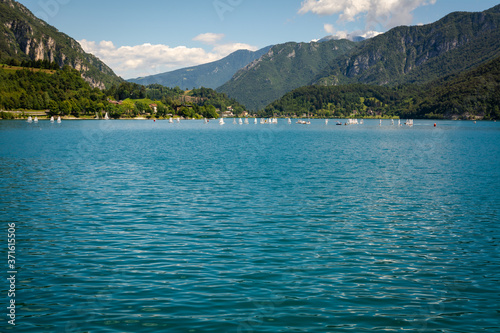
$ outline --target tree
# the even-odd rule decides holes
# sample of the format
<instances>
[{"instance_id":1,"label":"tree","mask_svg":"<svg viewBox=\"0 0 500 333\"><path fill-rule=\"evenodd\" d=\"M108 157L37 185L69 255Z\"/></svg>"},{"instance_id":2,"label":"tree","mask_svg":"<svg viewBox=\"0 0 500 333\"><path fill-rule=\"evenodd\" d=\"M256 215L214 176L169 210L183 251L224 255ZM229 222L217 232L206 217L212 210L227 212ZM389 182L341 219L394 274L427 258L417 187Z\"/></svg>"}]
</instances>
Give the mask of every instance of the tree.
<instances>
[{"instance_id":1,"label":"tree","mask_svg":"<svg viewBox=\"0 0 500 333\"><path fill-rule=\"evenodd\" d=\"M58 103L53 100L50 100L48 104L50 111L49 111L51 115L59 115L60 110L59 107Z\"/></svg>"}]
</instances>

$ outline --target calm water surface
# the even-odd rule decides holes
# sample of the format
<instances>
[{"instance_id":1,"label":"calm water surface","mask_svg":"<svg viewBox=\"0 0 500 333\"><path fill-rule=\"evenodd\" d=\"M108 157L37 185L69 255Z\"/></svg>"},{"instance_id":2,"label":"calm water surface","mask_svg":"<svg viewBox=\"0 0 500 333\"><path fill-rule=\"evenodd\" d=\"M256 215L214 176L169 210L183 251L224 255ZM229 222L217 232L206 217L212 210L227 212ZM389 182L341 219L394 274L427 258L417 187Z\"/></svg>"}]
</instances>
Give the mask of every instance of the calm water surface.
<instances>
[{"instance_id":1,"label":"calm water surface","mask_svg":"<svg viewBox=\"0 0 500 333\"><path fill-rule=\"evenodd\" d=\"M279 125L237 125L186 121L178 125L162 121L67 121L60 124L0 121L0 219L4 233L1 258L7 268L7 222L16 222L17 307L15 328L7 323L6 309L0 317L2 331L31 332L358 332L370 331L449 332L500 332L500 123L439 122L436 129L431 121L416 121L414 128L392 126L368 120L361 126L337 126L317 120L310 125L287 125L282 119ZM8 284L4 278L0 286L6 308Z\"/></svg>"}]
</instances>

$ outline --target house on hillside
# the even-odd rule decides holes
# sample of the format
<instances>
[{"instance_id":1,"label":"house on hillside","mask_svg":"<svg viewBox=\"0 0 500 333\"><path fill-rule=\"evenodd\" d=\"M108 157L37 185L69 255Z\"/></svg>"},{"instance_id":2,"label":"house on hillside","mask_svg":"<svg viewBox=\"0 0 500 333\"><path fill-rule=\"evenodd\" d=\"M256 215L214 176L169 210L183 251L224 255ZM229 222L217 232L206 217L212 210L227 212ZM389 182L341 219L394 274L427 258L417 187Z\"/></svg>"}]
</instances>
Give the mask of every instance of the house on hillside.
<instances>
[{"instance_id":1,"label":"house on hillside","mask_svg":"<svg viewBox=\"0 0 500 333\"><path fill-rule=\"evenodd\" d=\"M154 103L149 105L150 109L152 109L154 113L157 113L157 109L158 105Z\"/></svg>"},{"instance_id":2,"label":"house on hillside","mask_svg":"<svg viewBox=\"0 0 500 333\"><path fill-rule=\"evenodd\" d=\"M123 103L123 101L117 101L110 99L108 99L108 101L110 104L117 105L122 105Z\"/></svg>"},{"instance_id":3,"label":"house on hillside","mask_svg":"<svg viewBox=\"0 0 500 333\"><path fill-rule=\"evenodd\" d=\"M226 111L222 112L221 116L224 117L234 117L234 116L233 112L228 110L229 111Z\"/></svg>"}]
</instances>

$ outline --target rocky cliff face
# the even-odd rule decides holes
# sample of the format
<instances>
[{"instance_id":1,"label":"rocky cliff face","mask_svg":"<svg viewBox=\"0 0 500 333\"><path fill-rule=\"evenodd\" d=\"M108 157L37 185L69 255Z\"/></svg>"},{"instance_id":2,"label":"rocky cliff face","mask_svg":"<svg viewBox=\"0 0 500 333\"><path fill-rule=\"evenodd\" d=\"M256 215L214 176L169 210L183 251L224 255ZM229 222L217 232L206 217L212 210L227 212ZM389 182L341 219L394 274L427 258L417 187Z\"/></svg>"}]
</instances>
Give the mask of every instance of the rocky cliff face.
<instances>
[{"instance_id":1,"label":"rocky cliff face","mask_svg":"<svg viewBox=\"0 0 500 333\"><path fill-rule=\"evenodd\" d=\"M121 81L110 68L93 55L84 52L79 43L36 17L24 6L13 0L0 0L0 57L12 57L21 60L47 60L58 63L61 67L67 65L81 72L83 78L93 86L102 89L110 85Z\"/></svg>"},{"instance_id":2,"label":"rocky cliff face","mask_svg":"<svg viewBox=\"0 0 500 333\"><path fill-rule=\"evenodd\" d=\"M339 80L339 73L342 77L358 82L376 84L391 84L409 82L424 82L459 70L468 69L487 60L491 60L500 54L500 16L497 11L500 5L488 11L477 13L453 13L435 23L424 26L401 27L395 28L386 33L360 43L358 48L343 58L331 63L329 68L321 73L319 82L328 84Z\"/></svg>"}]
</instances>

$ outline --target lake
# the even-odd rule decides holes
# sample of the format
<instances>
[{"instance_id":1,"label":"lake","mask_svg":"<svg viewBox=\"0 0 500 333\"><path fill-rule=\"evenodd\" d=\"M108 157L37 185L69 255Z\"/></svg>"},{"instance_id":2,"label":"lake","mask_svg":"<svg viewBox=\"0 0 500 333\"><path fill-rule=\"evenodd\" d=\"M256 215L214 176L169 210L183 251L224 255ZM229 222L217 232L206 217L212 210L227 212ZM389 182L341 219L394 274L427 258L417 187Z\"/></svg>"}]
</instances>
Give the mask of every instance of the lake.
<instances>
[{"instance_id":1,"label":"lake","mask_svg":"<svg viewBox=\"0 0 500 333\"><path fill-rule=\"evenodd\" d=\"M9 223L15 223L15 297L8 298L9 282L4 278L1 285L4 308L0 321L4 331L27 332L364 332L396 331L425 332L500 332L500 123L489 122L437 121L415 120L415 126L391 126L390 121L366 120L364 125L335 126L335 121L312 120L312 125L287 124L281 118L279 124L233 125L229 119L223 127L216 122L186 121L174 125L164 121L63 121L60 125L41 120L37 125L21 121L0 121L1 222L4 232L2 252L4 276L9 277L7 239ZM16 326L10 326L7 307L11 299L15 299Z\"/></svg>"}]
</instances>

